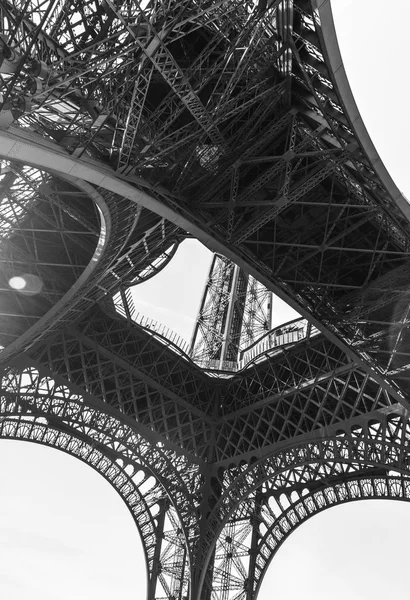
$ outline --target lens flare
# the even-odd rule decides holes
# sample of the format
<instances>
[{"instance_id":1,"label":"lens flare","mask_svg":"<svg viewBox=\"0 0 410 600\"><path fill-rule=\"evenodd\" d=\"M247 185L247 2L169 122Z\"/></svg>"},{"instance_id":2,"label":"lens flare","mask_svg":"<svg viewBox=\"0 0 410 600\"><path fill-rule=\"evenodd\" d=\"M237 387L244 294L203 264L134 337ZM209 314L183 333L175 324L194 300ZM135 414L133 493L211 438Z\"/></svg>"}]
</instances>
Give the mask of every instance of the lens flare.
<instances>
[{"instance_id":1,"label":"lens flare","mask_svg":"<svg viewBox=\"0 0 410 600\"><path fill-rule=\"evenodd\" d=\"M9 279L9 286L13 289L22 294L30 296L40 293L43 287L43 283L41 279L37 276L33 274L28 273L24 273L18 276L14 276Z\"/></svg>"},{"instance_id":2,"label":"lens flare","mask_svg":"<svg viewBox=\"0 0 410 600\"><path fill-rule=\"evenodd\" d=\"M22 290L26 287L27 283L25 278L20 276L15 276L11 278L10 277L9 283L10 287L16 290Z\"/></svg>"}]
</instances>

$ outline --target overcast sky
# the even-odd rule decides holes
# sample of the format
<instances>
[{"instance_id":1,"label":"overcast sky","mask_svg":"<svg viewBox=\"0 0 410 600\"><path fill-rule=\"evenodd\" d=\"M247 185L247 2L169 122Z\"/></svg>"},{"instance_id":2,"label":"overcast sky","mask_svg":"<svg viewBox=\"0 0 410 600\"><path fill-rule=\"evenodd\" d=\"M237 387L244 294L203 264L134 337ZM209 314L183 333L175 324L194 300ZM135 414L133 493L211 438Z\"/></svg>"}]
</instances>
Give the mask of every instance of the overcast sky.
<instances>
[{"instance_id":1,"label":"overcast sky","mask_svg":"<svg viewBox=\"0 0 410 600\"><path fill-rule=\"evenodd\" d=\"M70 456L32 444L2 441L0 445L1 476L0 527L0 596L9 600L77 600L145 599L145 567L138 535L127 509L110 485L91 469ZM260 595L261 600L348 600L408 598L408 578L407 541L410 537L410 505L402 502L373 501L356 503L332 509L310 520L294 533L279 552L270 569ZM353 92L372 139L399 188L410 198L410 174L407 144L410 132L407 100L409 3L404 0L394 0L388 4L379 0L337 0L332 3L342 54ZM202 291L210 259L205 250L192 251L194 242L185 242L171 266L139 292L141 310L178 331L188 340ZM189 274L188 280L176 279L184 274Z\"/></svg>"}]
</instances>

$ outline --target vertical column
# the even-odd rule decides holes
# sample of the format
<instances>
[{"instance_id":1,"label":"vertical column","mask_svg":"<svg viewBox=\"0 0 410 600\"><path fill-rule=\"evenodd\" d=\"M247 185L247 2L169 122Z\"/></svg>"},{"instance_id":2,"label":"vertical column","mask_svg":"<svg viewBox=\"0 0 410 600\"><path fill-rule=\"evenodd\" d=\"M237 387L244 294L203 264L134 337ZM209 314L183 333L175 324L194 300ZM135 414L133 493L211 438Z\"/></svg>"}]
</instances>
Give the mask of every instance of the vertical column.
<instances>
[{"instance_id":1,"label":"vertical column","mask_svg":"<svg viewBox=\"0 0 410 600\"><path fill-rule=\"evenodd\" d=\"M160 504L160 509L156 518L157 524L157 531L155 552L154 554L152 571L149 575L148 592L148 600L155 600L159 573L161 572L161 560L160 562L162 543L163 545L164 530L165 516L168 506L168 502L164 499Z\"/></svg>"},{"instance_id":2,"label":"vertical column","mask_svg":"<svg viewBox=\"0 0 410 600\"><path fill-rule=\"evenodd\" d=\"M172 507L167 499L162 499L159 504L159 509L156 516L157 528L157 538L152 571L149 575L148 590L148 600L187 600L188 594L190 568L185 538L176 516Z\"/></svg>"},{"instance_id":3,"label":"vertical column","mask_svg":"<svg viewBox=\"0 0 410 600\"><path fill-rule=\"evenodd\" d=\"M252 531L249 552L249 561L248 574L245 582L246 600L254 600L254 590L255 570L258 548L258 543L260 539L259 527L261 522L261 508L262 498L260 494L256 494L254 512L250 520Z\"/></svg>"},{"instance_id":4,"label":"vertical column","mask_svg":"<svg viewBox=\"0 0 410 600\"><path fill-rule=\"evenodd\" d=\"M236 370L240 353L268 332L271 327L271 316L272 294L261 284L223 256L214 255L208 278L205 287L191 343L191 350L193 358L205 368L210 368L226 370Z\"/></svg>"}]
</instances>

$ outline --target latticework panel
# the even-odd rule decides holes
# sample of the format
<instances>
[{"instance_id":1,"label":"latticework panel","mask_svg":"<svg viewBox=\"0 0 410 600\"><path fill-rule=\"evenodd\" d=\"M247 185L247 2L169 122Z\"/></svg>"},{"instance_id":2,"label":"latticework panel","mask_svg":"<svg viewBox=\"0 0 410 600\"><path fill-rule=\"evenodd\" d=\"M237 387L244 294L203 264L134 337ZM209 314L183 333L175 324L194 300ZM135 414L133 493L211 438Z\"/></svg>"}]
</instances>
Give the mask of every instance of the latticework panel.
<instances>
[{"instance_id":1,"label":"latticework panel","mask_svg":"<svg viewBox=\"0 0 410 600\"><path fill-rule=\"evenodd\" d=\"M327 1L317 6L308 0L246 1L159 0L145 4L126 0L0 1L1 59L0 155L5 158L1 175L3 280L23 270L45 282L39 294L1 291L5 307L1 324L4 341L3 363L27 350L39 361L34 365L23 355L3 372L0 423L2 435L46 443L72 452L100 469L126 499L145 538L150 570L149 598L234 600L253 599L275 549L301 521L325 507L360 497L408 497L408 413L394 402L408 405L410 350L408 286L410 237L408 205L379 166L379 159L361 127L340 63ZM205 302L202 352L222 367L269 328L266 290L278 292L326 334L291 340L285 348L269 348L265 360L223 380L206 376L188 357L126 319L98 308L96 304L125 286L148 278L168 261L188 230L223 257L210 308Z\"/></svg>"},{"instance_id":2,"label":"latticework panel","mask_svg":"<svg viewBox=\"0 0 410 600\"><path fill-rule=\"evenodd\" d=\"M63 7L2 2L3 45L3 128L13 121L26 129L28 125L78 158L90 154L112 167L133 185L152 194L146 203L181 225L181 218L214 244L242 262L269 288L288 298L306 314L313 314L322 327L351 349L369 372L373 367L407 393L408 343L407 287L409 234L406 202L386 179L381 180L356 133L337 84L342 79L332 69L337 50L328 53L329 38L334 39L327 2L315 11L310 2L285 0L267 5L250 2L230 3L155 2L144 8L129 2L79 2ZM321 27L322 14L327 30ZM97 184L106 185L102 176Z\"/></svg>"},{"instance_id":3,"label":"latticework panel","mask_svg":"<svg viewBox=\"0 0 410 600\"><path fill-rule=\"evenodd\" d=\"M62 381L57 382L39 373L34 367L6 369L2 376L0 411L0 438L28 441L46 445L65 452L87 463L105 478L118 492L131 512L140 534L148 569L148 598L157 600L172 597L171 592L187 593L189 584L189 552L179 515L170 502L169 495L160 480L153 475L149 456L147 462L129 437L128 453L122 451L118 428L116 434L109 425L104 436L104 418L102 412L83 403L82 397L68 389ZM116 422L112 418L111 427Z\"/></svg>"},{"instance_id":4,"label":"latticework panel","mask_svg":"<svg viewBox=\"0 0 410 600\"><path fill-rule=\"evenodd\" d=\"M211 583L214 599L250 599L255 598L267 568L277 550L295 528L317 512L344 502L369 498L410 499L409 460L406 448L410 430L407 418L392 414L385 416L376 412L372 417L347 423L342 427L335 427L328 437L317 437L279 452L257 463L226 471L226 482L230 483L225 494L225 508L220 508L225 514L226 525L220 530L215 552L216 566L214 579Z\"/></svg>"},{"instance_id":5,"label":"latticework panel","mask_svg":"<svg viewBox=\"0 0 410 600\"><path fill-rule=\"evenodd\" d=\"M251 276L247 275L224 256L214 255L193 333L191 354L196 362L204 368L208 367L223 370L233 369L243 352L271 330L271 324L272 294L261 284Z\"/></svg>"},{"instance_id":6,"label":"latticework panel","mask_svg":"<svg viewBox=\"0 0 410 600\"><path fill-rule=\"evenodd\" d=\"M59 374L128 416L150 428L174 444L175 448L180 448L198 458L207 458L210 448L209 443L212 438L212 424L207 414L212 407L213 391L209 381L199 370L182 358L178 359L172 351L133 323L112 313L94 310L92 315L79 325L77 331L64 331L36 353L36 359L52 371Z\"/></svg>"},{"instance_id":7,"label":"latticework panel","mask_svg":"<svg viewBox=\"0 0 410 600\"><path fill-rule=\"evenodd\" d=\"M265 453L276 444L296 439L300 436L309 435L319 430L390 405L392 401L387 391L366 373L358 368L342 350L321 335L281 348L273 349L269 358L254 367L247 369L243 374L235 376L222 392L223 401L220 408L223 419L216 432L216 460L224 464Z\"/></svg>"}]
</instances>

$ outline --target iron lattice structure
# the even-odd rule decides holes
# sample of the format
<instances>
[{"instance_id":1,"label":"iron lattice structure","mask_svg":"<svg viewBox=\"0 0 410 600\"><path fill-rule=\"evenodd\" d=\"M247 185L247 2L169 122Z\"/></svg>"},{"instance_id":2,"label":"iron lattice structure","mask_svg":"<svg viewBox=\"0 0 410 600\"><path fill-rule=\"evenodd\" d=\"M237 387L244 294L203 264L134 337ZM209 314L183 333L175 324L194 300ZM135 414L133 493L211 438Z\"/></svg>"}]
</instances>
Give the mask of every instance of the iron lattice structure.
<instances>
[{"instance_id":1,"label":"iron lattice structure","mask_svg":"<svg viewBox=\"0 0 410 600\"><path fill-rule=\"evenodd\" d=\"M248 276L244 271L223 256L214 255L201 303L191 342L191 353L195 361L204 368L215 368L221 370L229 370L235 367L244 351L265 336L269 338L272 327L272 294L252 276Z\"/></svg>"},{"instance_id":2,"label":"iron lattice structure","mask_svg":"<svg viewBox=\"0 0 410 600\"><path fill-rule=\"evenodd\" d=\"M0 436L46 444L79 457L107 478L125 501L139 529L148 564L148 600L253 600L278 547L301 522L330 506L364 498L410 498L409 428L410 344L409 333L410 213L408 204L390 179L367 134L350 91L338 49L329 0L78 0L0 0L1 155L0 222L1 247L0 326L1 361ZM222 343L206 356L220 361L210 369L201 367L187 351L160 331L133 321L125 289L155 274L168 262L187 232L214 250L220 268L249 290L231 302L221 283L209 291L201 313ZM239 325L252 298L252 281L283 298L304 317L284 331L269 331L253 348L242 349L238 334L260 335ZM229 373L219 371L225 358L237 364ZM11 286L12 277L19 277L20 290ZM207 346L207 328L199 330Z\"/></svg>"}]
</instances>

